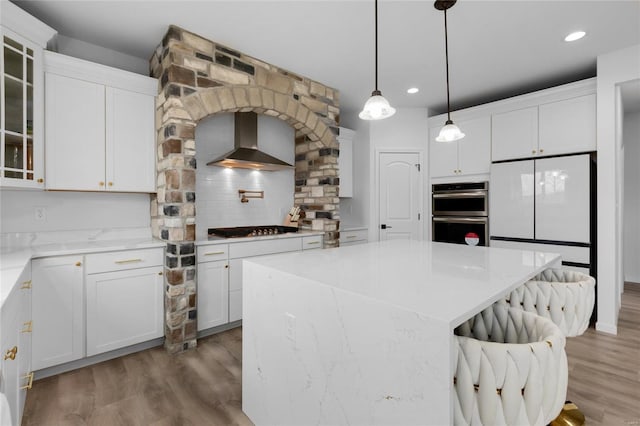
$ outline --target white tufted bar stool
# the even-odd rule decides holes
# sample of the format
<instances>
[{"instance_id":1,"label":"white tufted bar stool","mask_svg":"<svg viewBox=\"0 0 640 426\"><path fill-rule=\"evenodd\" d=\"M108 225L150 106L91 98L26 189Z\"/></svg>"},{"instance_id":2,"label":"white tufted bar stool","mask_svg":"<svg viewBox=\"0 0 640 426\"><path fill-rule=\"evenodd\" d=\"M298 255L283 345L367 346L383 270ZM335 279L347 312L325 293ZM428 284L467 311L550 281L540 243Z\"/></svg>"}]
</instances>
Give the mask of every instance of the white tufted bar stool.
<instances>
[{"instance_id":1,"label":"white tufted bar stool","mask_svg":"<svg viewBox=\"0 0 640 426\"><path fill-rule=\"evenodd\" d=\"M583 273L567 270L551 268L539 274L509 294L501 303L506 303L512 307L522 309L550 319L560 328L567 337L573 337L583 334L589 324L595 301L595 279Z\"/></svg>"},{"instance_id":2,"label":"white tufted bar stool","mask_svg":"<svg viewBox=\"0 0 640 426\"><path fill-rule=\"evenodd\" d=\"M568 371L565 349L565 336L557 326L550 320L522 310L509 308L503 305L494 304L458 327L455 331L454 425L546 425L560 413L566 398Z\"/></svg>"}]
</instances>

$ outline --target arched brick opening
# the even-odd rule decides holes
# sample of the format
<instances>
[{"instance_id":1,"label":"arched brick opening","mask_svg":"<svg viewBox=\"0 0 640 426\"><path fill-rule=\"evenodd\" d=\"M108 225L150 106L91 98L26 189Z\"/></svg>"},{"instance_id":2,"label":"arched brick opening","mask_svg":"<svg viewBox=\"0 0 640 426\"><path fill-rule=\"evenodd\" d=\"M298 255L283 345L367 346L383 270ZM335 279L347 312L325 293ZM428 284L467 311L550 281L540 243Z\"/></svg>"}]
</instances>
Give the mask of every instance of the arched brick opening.
<instances>
[{"instance_id":1,"label":"arched brick opening","mask_svg":"<svg viewBox=\"0 0 640 426\"><path fill-rule=\"evenodd\" d=\"M293 202L304 210L307 215L300 228L325 231L325 247L337 247L339 236L339 172L337 164L339 149L337 140L339 115L339 95L336 90L212 42L172 25L151 60L151 74L160 79L156 118L158 151L157 162L157 193L151 204L152 228L154 236L167 242L165 265L165 348L170 352L178 352L196 346L197 320L197 284L195 246L196 190L195 185L196 153L195 128L200 120L215 114L242 111L268 115L285 121L295 129L295 193Z\"/></svg>"}]
</instances>

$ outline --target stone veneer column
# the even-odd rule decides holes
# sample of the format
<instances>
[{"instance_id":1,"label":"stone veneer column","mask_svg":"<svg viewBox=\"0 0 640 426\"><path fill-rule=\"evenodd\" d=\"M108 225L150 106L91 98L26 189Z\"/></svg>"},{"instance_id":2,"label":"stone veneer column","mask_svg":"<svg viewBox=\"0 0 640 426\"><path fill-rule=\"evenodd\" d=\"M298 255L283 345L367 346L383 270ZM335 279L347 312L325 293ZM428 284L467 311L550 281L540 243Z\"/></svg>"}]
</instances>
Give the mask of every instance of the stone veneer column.
<instances>
[{"instance_id":1,"label":"stone veneer column","mask_svg":"<svg viewBox=\"0 0 640 426\"><path fill-rule=\"evenodd\" d=\"M178 352L196 346L197 316L197 285L195 249L195 127L199 120L214 114L241 111L251 111L279 118L295 128L295 196L293 202L305 211L306 217L300 224L300 228L325 231L325 248L338 246L339 237L339 172L337 164L339 149L337 140L339 116L339 94L336 90L205 39L175 26L171 26L150 61L152 75L161 80L156 105L157 145L157 194L151 206L153 236L167 241L165 265L165 347L170 352Z\"/></svg>"}]
</instances>

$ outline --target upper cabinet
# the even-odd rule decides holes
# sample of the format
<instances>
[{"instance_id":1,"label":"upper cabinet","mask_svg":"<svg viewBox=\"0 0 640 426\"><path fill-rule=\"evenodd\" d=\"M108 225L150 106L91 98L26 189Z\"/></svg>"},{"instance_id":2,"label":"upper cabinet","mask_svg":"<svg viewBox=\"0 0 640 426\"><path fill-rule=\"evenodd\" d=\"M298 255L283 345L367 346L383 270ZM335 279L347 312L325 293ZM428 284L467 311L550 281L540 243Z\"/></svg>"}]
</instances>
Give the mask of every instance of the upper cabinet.
<instances>
[{"instance_id":1,"label":"upper cabinet","mask_svg":"<svg viewBox=\"0 0 640 426\"><path fill-rule=\"evenodd\" d=\"M155 192L155 97L158 80L132 73L50 52L45 52L46 94L46 189L127 192Z\"/></svg>"},{"instance_id":2,"label":"upper cabinet","mask_svg":"<svg viewBox=\"0 0 640 426\"><path fill-rule=\"evenodd\" d=\"M538 106L497 114L493 114L491 118L492 122L492 142L491 157L492 161L498 161L510 159L530 157L538 153Z\"/></svg>"},{"instance_id":3,"label":"upper cabinet","mask_svg":"<svg viewBox=\"0 0 640 426\"><path fill-rule=\"evenodd\" d=\"M5 187L30 188L44 188L44 116L43 49L56 32L51 28L31 16L10 2L2 1L0 5L1 13L0 37L2 50L0 57L0 154L0 186Z\"/></svg>"},{"instance_id":4,"label":"upper cabinet","mask_svg":"<svg viewBox=\"0 0 640 426\"><path fill-rule=\"evenodd\" d=\"M491 124L489 115L477 118L457 121L456 123L465 135L464 139L454 142L438 142L434 140L439 133L441 126L430 128L430 172L432 177L465 176L490 173Z\"/></svg>"},{"instance_id":5,"label":"upper cabinet","mask_svg":"<svg viewBox=\"0 0 640 426\"><path fill-rule=\"evenodd\" d=\"M340 132L337 138L339 143L339 147L340 153L338 158L339 176L340 180L339 191L339 197L353 197L353 140L355 133L353 130L341 127Z\"/></svg>"},{"instance_id":6,"label":"upper cabinet","mask_svg":"<svg viewBox=\"0 0 640 426\"><path fill-rule=\"evenodd\" d=\"M590 94L586 95L540 104L536 106L496 114L492 114L492 161L496 161L596 151L596 94Z\"/></svg>"}]
</instances>

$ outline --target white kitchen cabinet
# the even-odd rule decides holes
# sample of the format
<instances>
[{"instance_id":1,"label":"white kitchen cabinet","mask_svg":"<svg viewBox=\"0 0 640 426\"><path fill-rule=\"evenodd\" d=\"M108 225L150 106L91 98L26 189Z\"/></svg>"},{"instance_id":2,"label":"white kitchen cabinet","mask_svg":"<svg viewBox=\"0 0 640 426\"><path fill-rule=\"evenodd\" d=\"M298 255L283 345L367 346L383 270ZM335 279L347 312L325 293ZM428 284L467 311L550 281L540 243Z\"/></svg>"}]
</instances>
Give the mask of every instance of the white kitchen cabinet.
<instances>
[{"instance_id":1,"label":"white kitchen cabinet","mask_svg":"<svg viewBox=\"0 0 640 426\"><path fill-rule=\"evenodd\" d=\"M150 78L50 52L45 53L46 89L45 105L46 125L46 189L131 192L155 192L155 95L157 80Z\"/></svg>"},{"instance_id":2,"label":"white kitchen cabinet","mask_svg":"<svg viewBox=\"0 0 640 426\"><path fill-rule=\"evenodd\" d=\"M543 104L539 106L539 150L541 155L553 155L596 151L596 94L590 94L560 101Z\"/></svg>"},{"instance_id":3,"label":"white kitchen cabinet","mask_svg":"<svg viewBox=\"0 0 640 426\"><path fill-rule=\"evenodd\" d=\"M2 356L0 360L0 392L4 394L8 401L12 425L20 425L25 402L27 390L31 388L33 374L31 370L31 336L32 330L31 307L31 270L29 264L19 277L13 290L4 302L0 316L0 348Z\"/></svg>"},{"instance_id":4,"label":"white kitchen cabinet","mask_svg":"<svg viewBox=\"0 0 640 426\"><path fill-rule=\"evenodd\" d=\"M302 250L305 250L318 249L322 248L323 242L323 236L321 235L316 235L312 236L304 237L302 239Z\"/></svg>"},{"instance_id":5,"label":"white kitchen cabinet","mask_svg":"<svg viewBox=\"0 0 640 426\"><path fill-rule=\"evenodd\" d=\"M229 264L227 260L219 260L200 263L197 266L197 327L198 331L225 324L229 321L229 304L228 300L229 294Z\"/></svg>"},{"instance_id":6,"label":"white kitchen cabinet","mask_svg":"<svg viewBox=\"0 0 640 426\"><path fill-rule=\"evenodd\" d=\"M87 357L158 338L164 336L164 286L162 260L162 249L149 249L99 254L86 255L86 333Z\"/></svg>"},{"instance_id":7,"label":"white kitchen cabinet","mask_svg":"<svg viewBox=\"0 0 640 426\"><path fill-rule=\"evenodd\" d=\"M231 259L229 262L229 320L230 322L242 319L242 278L243 280L242 263L243 259Z\"/></svg>"},{"instance_id":8,"label":"white kitchen cabinet","mask_svg":"<svg viewBox=\"0 0 640 426\"><path fill-rule=\"evenodd\" d=\"M340 246L346 246L367 243L368 241L368 228L362 228L360 229L348 229L340 232Z\"/></svg>"},{"instance_id":9,"label":"white kitchen cabinet","mask_svg":"<svg viewBox=\"0 0 640 426\"><path fill-rule=\"evenodd\" d=\"M57 32L28 14L10 2L2 1L0 7L0 116L0 150L3 160L0 164L0 187L35 188L44 188L44 95L43 50L49 41Z\"/></svg>"},{"instance_id":10,"label":"white kitchen cabinet","mask_svg":"<svg viewBox=\"0 0 640 426\"><path fill-rule=\"evenodd\" d=\"M490 203L489 210L489 230L491 236L534 239L534 200L535 196L534 189L535 182L534 167L534 160L527 160L493 164L491 168L489 199Z\"/></svg>"},{"instance_id":11,"label":"white kitchen cabinet","mask_svg":"<svg viewBox=\"0 0 640 426\"><path fill-rule=\"evenodd\" d=\"M339 196L342 198L347 197L353 197L353 139L355 135L355 131L341 127L338 137L339 147L340 153L338 159L339 176L340 180L339 191Z\"/></svg>"},{"instance_id":12,"label":"white kitchen cabinet","mask_svg":"<svg viewBox=\"0 0 640 426\"><path fill-rule=\"evenodd\" d=\"M492 162L516 159L596 151L596 102L595 93L546 103L535 106L492 115Z\"/></svg>"},{"instance_id":13,"label":"white kitchen cabinet","mask_svg":"<svg viewBox=\"0 0 640 426\"><path fill-rule=\"evenodd\" d=\"M61 256L32 260L32 315L33 319L32 354L32 369L37 370L79 359L85 356L85 339L84 294L82 256Z\"/></svg>"},{"instance_id":14,"label":"white kitchen cabinet","mask_svg":"<svg viewBox=\"0 0 640 426\"><path fill-rule=\"evenodd\" d=\"M491 123L489 115L481 117L459 121L458 125L465 135L464 139L454 142L438 142L434 140L439 133L442 126L430 129L430 173L432 178L481 174L489 173L491 160L490 156L491 138Z\"/></svg>"},{"instance_id":15,"label":"white kitchen cabinet","mask_svg":"<svg viewBox=\"0 0 640 426\"><path fill-rule=\"evenodd\" d=\"M491 161L498 161L532 157L538 153L538 106L525 108L492 115Z\"/></svg>"}]
</instances>

